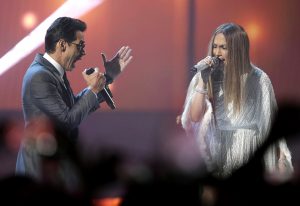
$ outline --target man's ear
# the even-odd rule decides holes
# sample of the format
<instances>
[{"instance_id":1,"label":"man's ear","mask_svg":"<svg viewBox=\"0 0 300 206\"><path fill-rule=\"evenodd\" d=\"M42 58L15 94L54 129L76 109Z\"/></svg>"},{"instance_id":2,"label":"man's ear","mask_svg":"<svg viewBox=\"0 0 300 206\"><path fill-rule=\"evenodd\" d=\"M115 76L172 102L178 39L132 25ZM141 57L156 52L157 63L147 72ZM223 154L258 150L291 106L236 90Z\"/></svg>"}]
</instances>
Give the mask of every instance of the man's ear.
<instances>
[{"instance_id":1,"label":"man's ear","mask_svg":"<svg viewBox=\"0 0 300 206\"><path fill-rule=\"evenodd\" d=\"M62 39L60 40L59 40L57 44L59 45L57 45L60 51L64 52L66 49L66 41Z\"/></svg>"}]
</instances>

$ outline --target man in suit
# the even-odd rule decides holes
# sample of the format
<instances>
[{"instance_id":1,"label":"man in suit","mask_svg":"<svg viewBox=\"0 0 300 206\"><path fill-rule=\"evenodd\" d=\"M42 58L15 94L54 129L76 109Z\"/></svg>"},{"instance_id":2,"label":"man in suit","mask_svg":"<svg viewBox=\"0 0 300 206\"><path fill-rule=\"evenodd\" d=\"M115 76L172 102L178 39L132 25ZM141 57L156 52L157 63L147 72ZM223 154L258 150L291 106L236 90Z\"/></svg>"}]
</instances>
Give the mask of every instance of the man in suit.
<instances>
[{"instance_id":1,"label":"man in suit","mask_svg":"<svg viewBox=\"0 0 300 206\"><path fill-rule=\"evenodd\" d=\"M100 92L105 86L108 80L111 82L119 75L132 59L130 47L122 47L113 59L108 62L103 54L102 56L107 74L100 73L97 68L91 75L86 74L86 70L82 72L83 77L86 82L88 87L76 96L73 93L66 76L66 71L72 71L75 67L75 63L85 55L85 49L84 32L86 29L86 25L82 20L65 17L60 17L54 21L47 31L45 38L45 54L37 54L24 76L22 88L22 105L25 122L25 127L27 131L21 145L17 160L16 169L16 174L28 175L40 179L45 179L44 169L41 159L46 156L51 157L55 157L67 151L59 152L62 147L67 147L76 140L77 129L82 120L86 118L90 112L95 111L103 100ZM60 177L62 182L74 184L76 178L72 178L70 172L72 169L66 164L58 165L56 170ZM62 141L58 140L56 136L63 136ZM45 177L48 178L57 178L52 173L53 177ZM60 135L54 131L61 131ZM48 165L46 170L50 171Z\"/></svg>"}]
</instances>

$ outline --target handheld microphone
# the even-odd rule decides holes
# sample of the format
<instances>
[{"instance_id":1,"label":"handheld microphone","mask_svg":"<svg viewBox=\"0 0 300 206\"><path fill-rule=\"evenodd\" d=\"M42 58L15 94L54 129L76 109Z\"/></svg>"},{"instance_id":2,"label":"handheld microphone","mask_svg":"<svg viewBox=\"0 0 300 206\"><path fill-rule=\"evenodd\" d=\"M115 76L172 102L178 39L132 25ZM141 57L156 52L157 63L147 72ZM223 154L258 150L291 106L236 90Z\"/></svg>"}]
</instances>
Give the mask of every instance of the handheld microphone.
<instances>
[{"instance_id":1,"label":"handheld microphone","mask_svg":"<svg viewBox=\"0 0 300 206\"><path fill-rule=\"evenodd\" d=\"M200 72L206 69L211 68L215 69L216 68L223 62L221 59L216 56L214 57L212 57L212 64L211 66L207 64L204 62L200 62L192 67L191 70L191 71L196 72Z\"/></svg>"},{"instance_id":2,"label":"handheld microphone","mask_svg":"<svg viewBox=\"0 0 300 206\"><path fill-rule=\"evenodd\" d=\"M116 108L114 101L113 101L111 92L107 84L106 84L104 88L100 92L100 93L106 102L107 104L112 110ZM92 74L95 70L94 68L90 68L86 70L86 74L88 75Z\"/></svg>"}]
</instances>

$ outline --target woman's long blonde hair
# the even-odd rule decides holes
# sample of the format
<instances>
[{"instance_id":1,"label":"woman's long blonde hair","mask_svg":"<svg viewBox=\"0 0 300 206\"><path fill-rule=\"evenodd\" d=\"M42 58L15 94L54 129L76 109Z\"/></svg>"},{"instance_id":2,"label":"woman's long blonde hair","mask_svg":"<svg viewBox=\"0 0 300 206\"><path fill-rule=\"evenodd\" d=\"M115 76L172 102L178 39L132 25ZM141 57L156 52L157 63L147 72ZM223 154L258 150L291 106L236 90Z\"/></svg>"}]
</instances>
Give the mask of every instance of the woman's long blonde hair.
<instances>
[{"instance_id":1,"label":"woman's long blonde hair","mask_svg":"<svg viewBox=\"0 0 300 206\"><path fill-rule=\"evenodd\" d=\"M245 81L243 79L243 75L250 72L251 68L251 64L249 54L249 39L247 34L243 28L239 25L232 23L227 23L221 25L216 29L211 38L208 49L208 55L213 57L213 43L216 35L221 33L225 36L227 48L228 53L226 61L226 65L224 65L224 80L223 84L224 88L224 96L225 106L227 107L229 103L232 103L234 113L239 113L243 101ZM208 86L209 92L209 98L213 100L212 86L210 78Z\"/></svg>"}]
</instances>

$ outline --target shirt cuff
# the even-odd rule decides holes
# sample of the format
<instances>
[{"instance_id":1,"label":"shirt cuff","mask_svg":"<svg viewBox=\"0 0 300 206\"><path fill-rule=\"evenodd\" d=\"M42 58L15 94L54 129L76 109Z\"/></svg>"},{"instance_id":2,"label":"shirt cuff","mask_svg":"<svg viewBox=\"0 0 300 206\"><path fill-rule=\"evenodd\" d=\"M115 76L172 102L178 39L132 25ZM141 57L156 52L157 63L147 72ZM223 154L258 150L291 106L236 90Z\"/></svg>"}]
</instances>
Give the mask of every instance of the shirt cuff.
<instances>
[{"instance_id":1,"label":"shirt cuff","mask_svg":"<svg viewBox=\"0 0 300 206\"><path fill-rule=\"evenodd\" d=\"M95 96L98 100L98 96L97 93L94 92L93 91L89 85L88 89L92 91L90 92L93 92Z\"/></svg>"}]
</instances>

